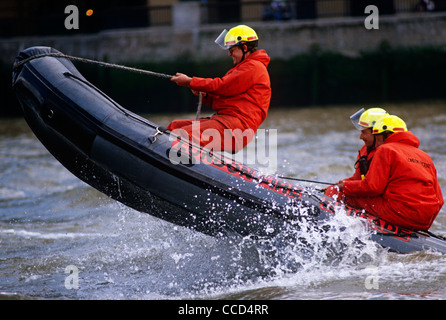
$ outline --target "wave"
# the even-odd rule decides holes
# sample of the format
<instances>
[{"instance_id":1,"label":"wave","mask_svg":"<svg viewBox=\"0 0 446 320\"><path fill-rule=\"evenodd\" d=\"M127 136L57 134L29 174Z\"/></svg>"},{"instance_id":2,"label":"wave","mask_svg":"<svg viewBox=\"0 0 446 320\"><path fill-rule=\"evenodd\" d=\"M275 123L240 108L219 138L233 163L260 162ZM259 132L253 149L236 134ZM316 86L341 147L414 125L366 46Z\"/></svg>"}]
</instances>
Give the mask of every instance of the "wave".
<instances>
[{"instance_id":1,"label":"wave","mask_svg":"<svg viewBox=\"0 0 446 320\"><path fill-rule=\"evenodd\" d=\"M0 235L3 235L23 237L29 239L33 238L37 239L52 240L67 239L71 239L89 237L94 238L102 236L98 233L86 233L70 232L62 233L64 232L49 233L45 233L32 231L11 229L6 229L4 230L0 230Z\"/></svg>"}]
</instances>

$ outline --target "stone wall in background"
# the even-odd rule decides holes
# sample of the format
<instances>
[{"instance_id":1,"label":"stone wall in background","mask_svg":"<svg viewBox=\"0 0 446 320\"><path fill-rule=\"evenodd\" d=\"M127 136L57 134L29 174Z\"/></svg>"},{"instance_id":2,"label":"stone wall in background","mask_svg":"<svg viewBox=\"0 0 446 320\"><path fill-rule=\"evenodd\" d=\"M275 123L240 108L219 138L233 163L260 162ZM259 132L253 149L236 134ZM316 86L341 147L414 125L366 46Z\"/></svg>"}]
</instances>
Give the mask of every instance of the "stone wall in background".
<instances>
[{"instance_id":1,"label":"stone wall in background","mask_svg":"<svg viewBox=\"0 0 446 320\"><path fill-rule=\"evenodd\" d=\"M356 17L331 18L312 20L298 20L278 22L255 22L249 23L257 32L260 38L260 47L266 49L272 58L282 58L286 59L315 47L323 51L331 51L353 56L362 51L374 50L383 42L389 43L392 47L435 46L446 46L446 13L412 13L403 15L379 16L379 29L366 30L364 23L366 16ZM225 57L226 53L213 43L223 29L232 27L232 25L199 25L194 18L190 24L182 25L179 22L188 21L178 17L177 23L170 27L153 27L137 29L108 30L93 34L66 36L29 37L0 39L0 61L7 64L12 62L19 51L30 46L41 45L53 47L66 54L93 59L106 60L113 63L124 62L154 62L176 60L184 56L196 61Z\"/></svg>"}]
</instances>

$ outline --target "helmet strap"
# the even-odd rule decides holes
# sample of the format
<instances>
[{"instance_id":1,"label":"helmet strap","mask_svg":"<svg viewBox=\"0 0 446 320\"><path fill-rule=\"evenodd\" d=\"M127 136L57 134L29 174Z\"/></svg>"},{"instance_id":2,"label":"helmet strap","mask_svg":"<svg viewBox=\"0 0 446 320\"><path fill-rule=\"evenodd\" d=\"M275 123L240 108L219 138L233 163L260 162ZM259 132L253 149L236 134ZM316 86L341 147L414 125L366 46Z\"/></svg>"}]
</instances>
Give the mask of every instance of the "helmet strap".
<instances>
[{"instance_id":1,"label":"helmet strap","mask_svg":"<svg viewBox=\"0 0 446 320\"><path fill-rule=\"evenodd\" d=\"M373 135L374 140L372 146L366 148L367 150L367 154L368 154L376 148L376 135Z\"/></svg>"},{"instance_id":2,"label":"helmet strap","mask_svg":"<svg viewBox=\"0 0 446 320\"><path fill-rule=\"evenodd\" d=\"M246 53L252 53L257 50L256 49L256 48L257 47L248 45L248 43L244 42L246 43L239 43L238 45L242 52L243 53L242 58L240 62L244 61ZM246 51L244 50L244 46L246 46Z\"/></svg>"},{"instance_id":3,"label":"helmet strap","mask_svg":"<svg viewBox=\"0 0 446 320\"><path fill-rule=\"evenodd\" d=\"M241 43L238 45L243 54L242 57L241 61L240 62L244 61L245 57L245 55L248 51L248 46L246 51L245 52L244 47L247 44Z\"/></svg>"},{"instance_id":4,"label":"helmet strap","mask_svg":"<svg viewBox=\"0 0 446 320\"><path fill-rule=\"evenodd\" d=\"M383 133L383 136L384 140L383 138L384 141L392 134L394 133L390 131L386 131Z\"/></svg>"}]
</instances>

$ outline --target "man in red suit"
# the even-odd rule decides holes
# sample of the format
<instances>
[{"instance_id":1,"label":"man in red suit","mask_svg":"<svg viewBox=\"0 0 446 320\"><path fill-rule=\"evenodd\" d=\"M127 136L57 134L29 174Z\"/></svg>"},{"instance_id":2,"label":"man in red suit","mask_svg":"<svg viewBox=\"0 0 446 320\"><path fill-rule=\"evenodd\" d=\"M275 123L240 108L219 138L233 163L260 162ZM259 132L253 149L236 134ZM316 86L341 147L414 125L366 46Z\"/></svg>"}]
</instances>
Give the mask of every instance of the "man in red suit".
<instances>
[{"instance_id":1,"label":"man in red suit","mask_svg":"<svg viewBox=\"0 0 446 320\"><path fill-rule=\"evenodd\" d=\"M365 110L362 108L350 117L353 124L360 132L359 138L363 140L364 144L359 151L355 165L355 171L353 175L345 180L362 180L367 172L375 152L375 141L376 139L372 132L373 130L373 126L379 119L388 114L383 108L372 108ZM325 190L325 195L333 197L335 195L339 197L338 200L344 200L340 196L337 184L329 186Z\"/></svg>"},{"instance_id":2,"label":"man in red suit","mask_svg":"<svg viewBox=\"0 0 446 320\"><path fill-rule=\"evenodd\" d=\"M236 153L245 147L253 138L255 133L260 125L266 118L268 112L271 96L270 80L267 67L271 59L264 50L257 50L258 40L256 32L248 26L242 25L233 28L228 31L224 30L215 42L228 51L228 55L232 57L234 66L221 78L208 78L190 77L184 74L178 73L170 79L181 86L189 87L194 94L203 93L203 103L211 107L216 113L209 118L198 118L199 126L191 120L175 120L168 125L167 129L209 148L218 151L222 150L232 153Z\"/></svg>"},{"instance_id":3,"label":"man in red suit","mask_svg":"<svg viewBox=\"0 0 446 320\"><path fill-rule=\"evenodd\" d=\"M415 230L428 230L439 212L444 203L442 193L438 183L436 169L429 155L419 149L419 140L412 132L408 131L405 122L397 116L387 115L377 121L373 127L373 133L376 138L376 151L368 171L363 180L345 180L338 182L337 186L345 196L345 202L354 207L363 209L393 224Z\"/></svg>"}]
</instances>

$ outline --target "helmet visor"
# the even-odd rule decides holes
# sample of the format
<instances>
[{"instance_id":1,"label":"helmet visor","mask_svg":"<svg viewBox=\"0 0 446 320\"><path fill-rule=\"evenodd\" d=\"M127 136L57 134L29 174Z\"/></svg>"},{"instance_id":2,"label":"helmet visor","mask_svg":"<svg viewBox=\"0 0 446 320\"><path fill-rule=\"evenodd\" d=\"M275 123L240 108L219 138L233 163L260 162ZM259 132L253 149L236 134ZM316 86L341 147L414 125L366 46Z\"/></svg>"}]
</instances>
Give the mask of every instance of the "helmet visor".
<instances>
[{"instance_id":1,"label":"helmet visor","mask_svg":"<svg viewBox=\"0 0 446 320\"><path fill-rule=\"evenodd\" d=\"M223 50L226 50L230 48L229 46L225 45L225 38L228 32L225 28L219 36L218 36L214 42L220 46Z\"/></svg>"},{"instance_id":2,"label":"helmet visor","mask_svg":"<svg viewBox=\"0 0 446 320\"><path fill-rule=\"evenodd\" d=\"M356 129L361 130L365 129L365 127L363 127L360 125L359 124L359 120L361 116L364 112L365 111L364 108L363 108L359 110L351 116L350 115L350 120L351 120Z\"/></svg>"}]
</instances>

